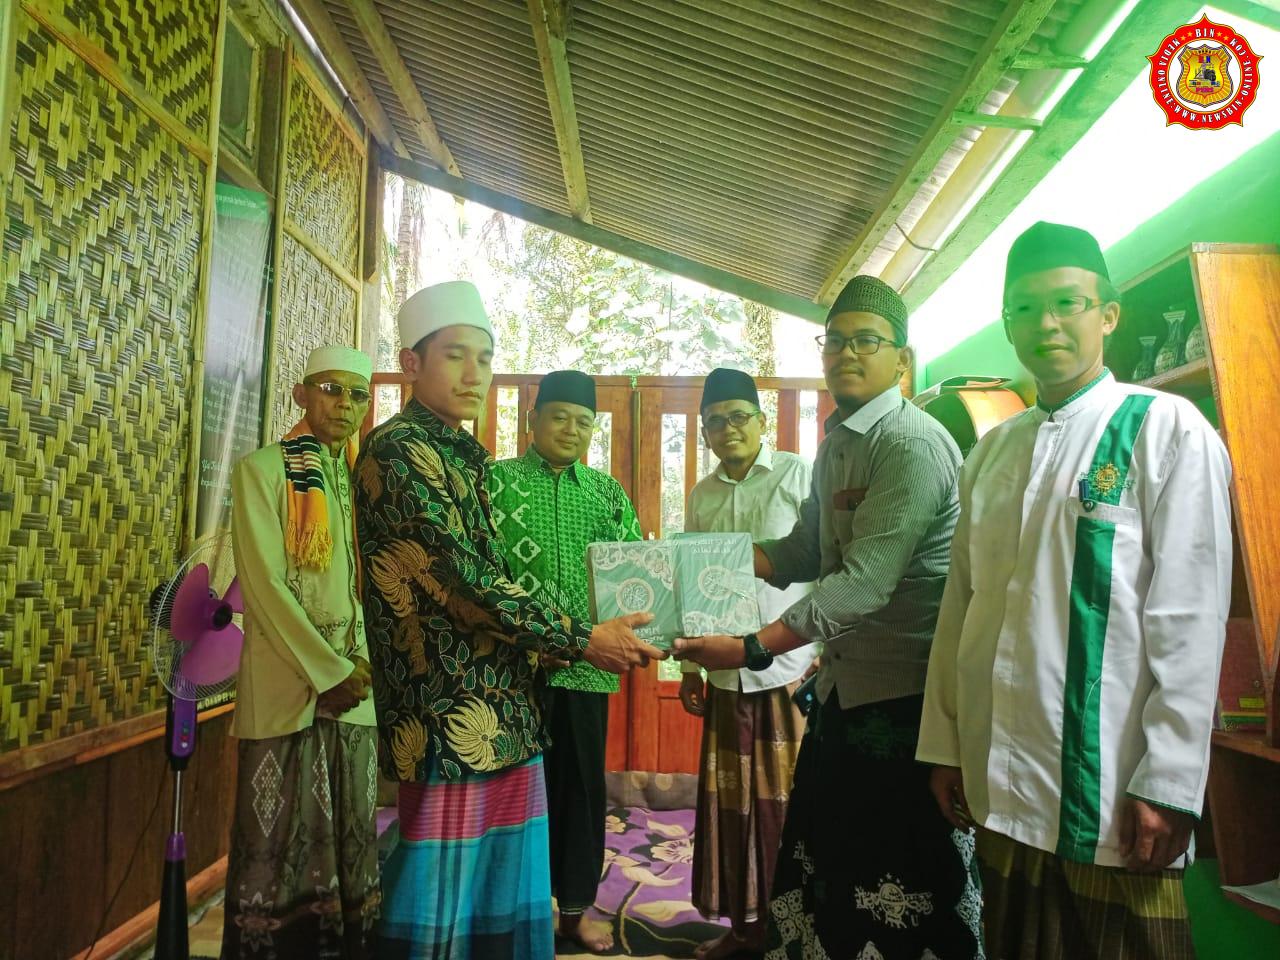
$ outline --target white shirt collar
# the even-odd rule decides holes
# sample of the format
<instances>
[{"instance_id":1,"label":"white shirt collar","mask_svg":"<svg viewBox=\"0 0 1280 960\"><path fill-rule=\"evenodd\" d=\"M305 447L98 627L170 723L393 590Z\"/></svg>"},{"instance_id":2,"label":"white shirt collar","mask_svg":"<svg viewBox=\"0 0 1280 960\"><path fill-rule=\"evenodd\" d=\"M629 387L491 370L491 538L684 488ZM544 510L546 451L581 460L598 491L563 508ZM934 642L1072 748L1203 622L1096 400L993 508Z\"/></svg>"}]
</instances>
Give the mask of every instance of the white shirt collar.
<instances>
[{"instance_id":1,"label":"white shirt collar","mask_svg":"<svg viewBox=\"0 0 1280 960\"><path fill-rule=\"evenodd\" d=\"M773 467L773 455L767 442L763 441L757 457L749 469L747 474L748 478L756 472L757 468L767 471L771 471ZM728 476L722 462L718 462L715 472L716 476L723 481L731 484L739 482Z\"/></svg>"},{"instance_id":2,"label":"white shirt collar","mask_svg":"<svg viewBox=\"0 0 1280 960\"><path fill-rule=\"evenodd\" d=\"M854 433L865 434L882 418L900 407L906 400L901 391L900 384L895 382L894 385L875 397L839 423Z\"/></svg>"}]
</instances>

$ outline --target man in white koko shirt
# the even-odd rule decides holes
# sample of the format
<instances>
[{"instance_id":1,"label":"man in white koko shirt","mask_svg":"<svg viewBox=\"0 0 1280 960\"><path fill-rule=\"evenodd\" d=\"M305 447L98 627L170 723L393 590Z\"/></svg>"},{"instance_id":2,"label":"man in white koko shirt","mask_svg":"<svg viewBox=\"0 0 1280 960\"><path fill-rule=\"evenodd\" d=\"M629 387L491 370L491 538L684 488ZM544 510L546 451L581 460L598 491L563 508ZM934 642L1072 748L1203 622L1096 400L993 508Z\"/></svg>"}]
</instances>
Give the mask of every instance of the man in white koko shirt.
<instances>
[{"instance_id":1,"label":"man in white koko shirt","mask_svg":"<svg viewBox=\"0 0 1280 960\"><path fill-rule=\"evenodd\" d=\"M1095 238L1078 228L1039 222L1019 237L1009 253L1004 296L1004 331L1037 384L1038 404L995 428L979 442L960 473L961 514L929 665L917 759L936 765L931 782L943 814L958 825L976 821L984 876L987 950L992 957L1192 958L1182 881L1193 826L1203 806L1213 709L1230 596L1231 547L1228 455L1212 427L1189 400L1116 380L1103 364L1103 342L1120 320L1119 298Z\"/></svg>"}]
</instances>

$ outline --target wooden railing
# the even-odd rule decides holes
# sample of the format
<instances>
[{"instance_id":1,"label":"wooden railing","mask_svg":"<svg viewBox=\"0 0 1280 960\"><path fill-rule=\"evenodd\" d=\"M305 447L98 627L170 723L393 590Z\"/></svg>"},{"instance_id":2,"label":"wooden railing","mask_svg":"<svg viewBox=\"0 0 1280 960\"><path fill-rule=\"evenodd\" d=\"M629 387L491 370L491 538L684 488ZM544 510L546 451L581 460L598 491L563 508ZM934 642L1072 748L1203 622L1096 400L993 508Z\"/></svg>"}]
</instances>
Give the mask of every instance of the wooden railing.
<instances>
[{"instance_id":1,"label":"wooden railing","mask_svg":"<svg viewBox=\"0 0 1280 960\"><path fill-rule=\"evenodd\" d=\"M777 447L783 450L797 450L801 418L800 395L807 390L817 392L819 437L822 433L822 425L834 408L834 404L826 390L824 379L815 378L758 377L755 381L760 392L777 391ZM517 423L524 424L536 397L536 388L543 376L538 374L499 374L494 376L492 386L487 396L485 410L472 426L473 432L490 451L495 450L497 437L497 417L499 390L503 388L517 388ZM639 391L647 387L668 388L700 388L705 380L703 376L599 376L594 378L598 387L621 387ZM400 385L400 406L412 395L408 375L393 372L377 372L372 379L375 395L379 386ZM376 402L371 405L361 430L361 439L377 424Z\"/></svg>"}]
</instances>

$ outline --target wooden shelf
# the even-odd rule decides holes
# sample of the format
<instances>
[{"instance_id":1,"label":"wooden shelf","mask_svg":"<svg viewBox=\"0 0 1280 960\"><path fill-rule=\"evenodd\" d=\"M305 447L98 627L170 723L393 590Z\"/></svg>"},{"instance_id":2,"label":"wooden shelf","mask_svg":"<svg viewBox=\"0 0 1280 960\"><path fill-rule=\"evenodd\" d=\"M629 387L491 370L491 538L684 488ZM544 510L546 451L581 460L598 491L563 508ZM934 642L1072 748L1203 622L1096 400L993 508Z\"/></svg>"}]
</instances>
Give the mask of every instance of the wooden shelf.
<instances>
[{"instance_id":1,"label":"wooden shelf","mask_svg":"<svg viewBox=\"0 0 1280 960\"><path fill-rule=\"evenodd\" d=\"M1155 375L1140 382L1142 386L1174 393L1194 399L1210 395L1213 388L1208 358L1201 358Z\"/></svg>"},{"instance_id":2,"label":"wooden shelf","mask_svg":"<svg viewBox=\"0 0 1280 960\"><path fill-rule=\"evenodd\" d=\"M1256 757L1275 763L1280 764L1280 748L1268 745L1262 733L1254 734L1231 731L1215 730L1212 734L1212 742L1213 746Z\"/></svg>"},{"instance_id":3,"label":"wooden shelf","mask_svg":"<svg viewBox=\"0 0 1280 960\"><path fill-rule=\"evenodd\" d=\"M1280 910L1270 906L1252 900L1233 891L1222 890L1224 897L1242 906L1272 923L1280 924Z\"/></svg>"}]
</instances>

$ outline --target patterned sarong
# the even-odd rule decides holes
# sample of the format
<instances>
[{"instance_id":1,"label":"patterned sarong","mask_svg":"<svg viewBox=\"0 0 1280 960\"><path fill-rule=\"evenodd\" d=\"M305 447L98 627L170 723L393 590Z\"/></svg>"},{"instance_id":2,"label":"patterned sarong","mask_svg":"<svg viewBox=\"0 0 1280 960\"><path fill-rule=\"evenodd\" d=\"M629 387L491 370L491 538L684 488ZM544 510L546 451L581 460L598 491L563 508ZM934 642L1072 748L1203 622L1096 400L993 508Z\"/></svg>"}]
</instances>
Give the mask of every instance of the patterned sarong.
<instances>
[{"instance_id":1,"label":"patterned sarong","mask_svg":"<svg viewBox=\"0 0 1280 960\"><path fill-rule=\"evenodd\" d=\"M379 960L552 960L553 940L545 784L541 756L495 774L474 774L448 782L433 774L426 784L401 784L399 796L399 842L387 859L383 874L384 901L380 926Z\"/></svg>"},{"instance_id":2,"label":"patterned sarong","mask_svg":"<svg viewBox=\"0 0 1280 960\"><path fill-rule=\"evenodd\" d=\"M1119 868L1072 862L989 831L979 833L978 854L984 886L986 938L989 956L995 960L1070 960L1085 957L1095 960L1193 960L1194 953L1180 869L1138 874Z\"/></svg>"},{"instance_id":3,"label":"patterned sarong","mask_svg":"<svg viewBox=\"0 0 1280 960\"><path fill-rule=\"evenodd\" d=\"M708 710L703 733L702 757L698 788L693 871L693 904L705 917L728 917L737 931L762 918L775 867L792 779L804 729L804 718L790 699L799 682L783 687L745 694L708 685Z\"/></svg>"},{"instance_id":4,"label":"patterned sarong","mask_svg":"<svg viewBox=\"0 0 1280 960\"><path fill-rule=\"evenodd\" d=\"M318 717L311 727L284 737L239 741L236 803L229 855L222 951L223 960L305 957L326 960L363 960L374 956L373 927L379 904L375 816L377 794L376 729Z\"/></svg>"},{"instance_id":5,"label":"patterned sarong","mask_svg":"<svg viewBox=\"0 0 1280 960\"><path fill-rule=\"evenodd\" d=\"M841 710L834 690L810 715L810 727L802 743L771 896L767 960L978 960L983 957L980 930L982 900L973 853L974 836L954 829L940 814L928 786L929 768L914 760L923 697L913 696Z\"/></svg>"}]
</instances>

